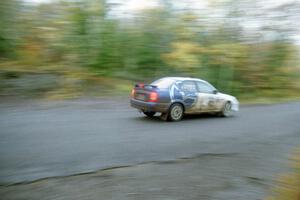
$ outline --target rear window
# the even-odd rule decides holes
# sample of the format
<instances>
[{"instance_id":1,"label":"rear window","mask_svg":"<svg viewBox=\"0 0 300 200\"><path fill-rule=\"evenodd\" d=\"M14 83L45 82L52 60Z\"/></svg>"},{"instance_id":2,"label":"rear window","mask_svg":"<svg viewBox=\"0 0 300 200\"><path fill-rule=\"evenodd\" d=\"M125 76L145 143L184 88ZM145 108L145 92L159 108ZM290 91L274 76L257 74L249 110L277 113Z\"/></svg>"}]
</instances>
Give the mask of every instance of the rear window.
<instances>
[{"instance_id":1,"label":"rear window","mask_svg":"<svg viewBox=\"0 0 300 200\"><path fill-rule=\"evenodd\" d=\"M174 80L170 79L161 79L157 80L150 84L156 86L159 88L169 88L174 82Z\"/></svg>"}]
</instances>

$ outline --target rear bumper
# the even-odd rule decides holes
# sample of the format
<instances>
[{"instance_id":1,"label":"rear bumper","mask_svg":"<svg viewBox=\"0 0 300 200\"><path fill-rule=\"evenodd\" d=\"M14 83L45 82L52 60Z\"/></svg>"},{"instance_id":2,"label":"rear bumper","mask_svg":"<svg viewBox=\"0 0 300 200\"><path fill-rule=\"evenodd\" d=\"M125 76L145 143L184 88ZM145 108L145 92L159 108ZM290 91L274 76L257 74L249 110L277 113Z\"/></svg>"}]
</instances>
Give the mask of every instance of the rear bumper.
<instances>
[{"instance_id":1,"label":"rear bumper","mask_svg":"<svg viewBox=\"0 0 300 200\"><path fill-rule=\"evenodd\" d=\"M147 112L159 112L163 113L168 111L170 103L162 103L150 102L146 102L134 99L131 99L130 102L131 106L142 111Z\"/></svg>"}]
</instances>

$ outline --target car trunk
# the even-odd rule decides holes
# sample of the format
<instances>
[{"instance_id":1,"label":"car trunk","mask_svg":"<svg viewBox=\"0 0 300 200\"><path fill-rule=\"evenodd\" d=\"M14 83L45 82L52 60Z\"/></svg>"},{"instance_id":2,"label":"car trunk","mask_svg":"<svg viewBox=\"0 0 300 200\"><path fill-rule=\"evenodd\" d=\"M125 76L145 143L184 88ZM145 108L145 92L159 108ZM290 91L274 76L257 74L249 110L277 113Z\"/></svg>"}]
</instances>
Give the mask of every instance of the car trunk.
<instances>
[{"instance_id":1,"label":"car trunk","mask_svg":"<svg viewBox=\"0 0 300 200\"><path fill-rule=\"evenodd\" d=\"M155 92L157 89L154 87L148 86L150 87L144 86L146 87L135 87L135 92L133 98L141 101L149 101L151 92Z\"/></svg>"}]
</instances>

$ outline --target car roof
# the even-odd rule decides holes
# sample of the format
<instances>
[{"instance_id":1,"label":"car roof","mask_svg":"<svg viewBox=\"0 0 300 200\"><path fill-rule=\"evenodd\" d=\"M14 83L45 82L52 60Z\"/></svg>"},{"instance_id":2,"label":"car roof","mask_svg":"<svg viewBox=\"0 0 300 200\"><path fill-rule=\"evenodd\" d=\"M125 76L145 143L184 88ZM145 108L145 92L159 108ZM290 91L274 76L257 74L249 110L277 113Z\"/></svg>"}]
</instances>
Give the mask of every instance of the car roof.
<instances>
[{"instance_id":1,"label":"car roof","mask_svg":"<svg viewBox=\"0 0 300 200\"><path fill-rule=\"evenodd\" d=\"M208 82L206 81L198 78L184 77L164 77L160 79L171 79L175 81L183 81L188 80L195 81L199 81Z\"/></svg>"}]
</instances>

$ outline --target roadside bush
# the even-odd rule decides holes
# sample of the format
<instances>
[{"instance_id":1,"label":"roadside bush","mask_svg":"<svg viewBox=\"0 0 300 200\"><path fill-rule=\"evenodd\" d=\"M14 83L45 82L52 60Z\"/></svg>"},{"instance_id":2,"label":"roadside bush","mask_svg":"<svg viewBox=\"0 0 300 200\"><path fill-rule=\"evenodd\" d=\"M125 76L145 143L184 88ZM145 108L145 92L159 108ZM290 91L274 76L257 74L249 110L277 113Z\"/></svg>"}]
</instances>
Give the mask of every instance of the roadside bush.
<instances>
[{"instance_id":1,"label":"roadside bush","mask_svg":"<svg viewBox=\"0 0 300 200\"><path fill-rule=\"evenodd\" d=\"M291 163L293 170L291 173L281 176L278 181L278 185L273 189L273 195L265 199L268 200L300 200L300 149L298 149L295 154L291 159Z\"/></svg>"}]
</instances>

